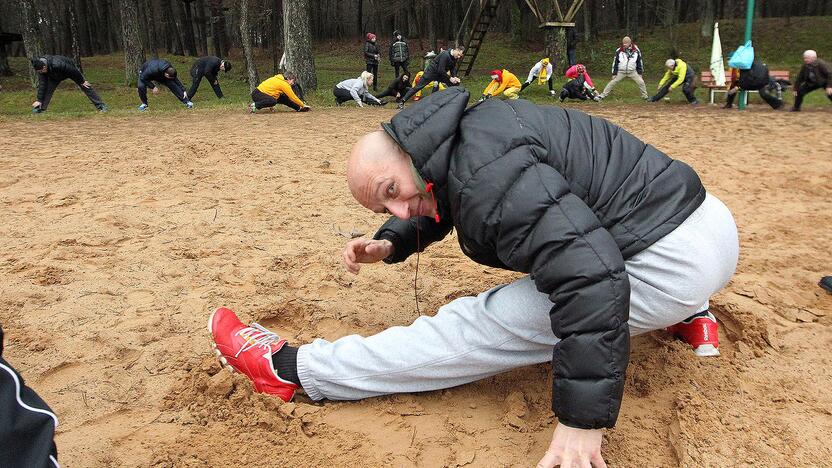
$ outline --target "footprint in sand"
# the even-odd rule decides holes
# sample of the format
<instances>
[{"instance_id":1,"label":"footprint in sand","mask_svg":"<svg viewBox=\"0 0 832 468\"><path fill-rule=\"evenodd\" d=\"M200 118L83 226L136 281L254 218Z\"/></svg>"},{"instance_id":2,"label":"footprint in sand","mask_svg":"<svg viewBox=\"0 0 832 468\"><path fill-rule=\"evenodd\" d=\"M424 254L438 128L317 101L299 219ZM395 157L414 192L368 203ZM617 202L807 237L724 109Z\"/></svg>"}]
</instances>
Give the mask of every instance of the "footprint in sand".
<instances>
[{"instance_id":1,"label":"footprint in sand","mask_svg":"<svg viewBox=\"0 0 832 468\"><path fill-rule=\"evenodd\" d=\"M138 289L127 292L125 296L126 301L129 306L137 311L145 311L151 309L155 302L155 295L152 291L144 289Z\"/></svg>"}]
</instances>

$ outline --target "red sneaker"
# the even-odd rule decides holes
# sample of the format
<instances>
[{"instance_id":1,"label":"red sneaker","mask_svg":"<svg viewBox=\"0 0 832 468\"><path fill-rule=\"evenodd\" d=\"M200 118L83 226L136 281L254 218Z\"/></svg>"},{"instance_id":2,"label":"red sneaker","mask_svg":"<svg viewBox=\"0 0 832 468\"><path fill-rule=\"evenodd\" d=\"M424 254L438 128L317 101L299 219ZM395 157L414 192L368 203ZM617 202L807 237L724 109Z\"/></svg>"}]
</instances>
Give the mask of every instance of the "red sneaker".
<instances>
[{"instance_id":1,"label":"red sneaker","mask_svg":"<svg viewBox=\"0 0 832 468\"><path fill-rule=\"evenodd\" d=\"M718 324L715 317L711 313L706 311L704 314L697 314L682 322L667 328L669 332L685 341L693 347L695 354L701 357L716 356L720 354L718 348Z\"/></svg>"},{"instance_id":2,"label":"red sneaker","mask_svg":"<svg viewBox=\"0 0 832 468\"><path fill-rule=\"evenodd\" d=\"M298 385L280 378L273 366L272 355L286 344L286 339L281 339L274 333L256 323L247 326L241 322L234 312L226 308L218 308L212 314L207 325L214 342L212 346L222 365L232 371L238 371L250 379L257 392L275 395L288 403L293 397Z\"/></svg>"}]
</instances>

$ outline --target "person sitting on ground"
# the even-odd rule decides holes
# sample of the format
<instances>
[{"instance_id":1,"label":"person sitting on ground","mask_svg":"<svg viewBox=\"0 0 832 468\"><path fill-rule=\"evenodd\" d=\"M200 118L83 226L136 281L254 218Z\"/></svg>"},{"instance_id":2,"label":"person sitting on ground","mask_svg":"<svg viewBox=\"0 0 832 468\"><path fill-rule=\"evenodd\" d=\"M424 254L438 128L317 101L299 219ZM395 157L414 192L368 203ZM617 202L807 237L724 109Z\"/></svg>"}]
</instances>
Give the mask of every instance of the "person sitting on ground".
<instances>
[{"instance_id":1,"label":"person sitting on ground","mask_svg":"<svg viewBox=\"0 0 832 468\"><path fill-rule=\"evenodd\" d=\"M629 36L625 36L622 40L622 44L615 52L612 68L612 79L605 87L600 96L601 99L606 98L617 84L626 78L632 79L638 86L643 99L649 98L645 83L642 77L643 71L643 63L642 54L639 48L634 44Z\"/></svg>"},{"instance_id":2,"label":"person sitting on ground","mask_svg":"<svg viewBox=\"0 0 832 468\"><path fill-rule=\"evenodd\" d=\"M32 103L32 113L39 113L45 112L58 85L65 79L71 79L99 111L105 112L107 107L88 81L70 58L57 55L45 55L31 60L33 68L38 74L37 100Z\"/></svg>"},{"instance_id":3,"label":"person sitting on ground","mask_svg":"<svg viewBox=\"0 0 832 468\"><path fill-rule=\"evenodd\" d=\"M501 95L508 99L518 99L521 88L521 84L518 78L512 73L506 69L496 69L489 72L492 80L483 91L482 100Z\"/></svg>"},{"instance_id":4,"label":"person sitting on ground","mask_svg":"<svg viewBox=\"0 0 832 468\"><path fill-rule=\"evenodd\" d=\"M396 102L400 102L410 88L409 81L409 75L405 73L396 78L393 82L391 82L385 91L375 97L380 99L386 97L391 97L395 98Z\"/></svg>"},{"instance_id":5,"label":"person sitting on ground","mask_svg":"<svg viewBox=\"0 0 832 468\"><path fill-rule=\"evenodd\" d=\"M521 92L532 83L536 79L540 85L547 83L550 95L554 97L555 93L553 89L553 66L550 62L550 58L546 57L536 63L529 72L527 79L521 86Z\"/></svg>"},{"instance_id":6,"label":"person sitting on ground","mask_svg":"<svg viewBox=\"0 0 832 468\"><path fill-rule=\"evenodd\" d=\"M214 56L206 56L198 59L193 65L190 71L192 79L192 83L187 95L192 101L204 76L208 80L214 91L217 98L223 98L223 94L218 81L218 76L220 71L229 72L232 66L231 62Z\"/></svg>"},{"instance_id":7,"label":"person sitting on ground","mask_svg":"<svg viewBox=\"0 0 832 468\"><path fill-rule=\"evenodd\" d=\"M595 101L601 100L584 65L577 64L567 69L565 76L571 80L564 84L560 94L560 102L562 102L567 98L585 100L589 99Z\"/></svg>"},{"instance_id":8,"label":"person sitting on ground","mask_svg":"<svg viewBox=\"0 0 832 468\"><path fill-rule=\"evenodd\" d=\"M335 85L333 91L336 101L336 105L341 106L345 101L354 100L359 107L363 107L365 102L369 104L380 105L384 104L369 92L369 88L373 83L373 74L364 70L358 78L344 80Z\"/></svg>"},{"instance_id":9,"label":"person sitting on ground","mask_svg":"<svg viewBox=\"0 0 832 468\"><path fill-rule=\"evenodd\" d=\"M372 74L375 82L378 78L379 49L376 40L376 35L373 33L367 33L363 51L366 64L366 70ZM376 88L374 85L374 91Z\"/></svg>"},{"instance_id":10,"label":"person sitting on ground","mask_svg":"<svg viewBox=\"0 0 832 468\"><path fill-rule=\"evenodd\" d=\"M832 101L832 68L824 61L818 58L817 52L813 50L806 50L803 54L804 65L802 66L795 83L794 94L795 98L794 105L791 111L796 112L800 110L805 95L817 89L824 89L826 94L830 101Z\"/></svg>"},{"instance_id":11,"label":"person sitting on ground","mask_svg":"<svg viewBox=\"0 0 832 468\"><path fill-rule=\"evenodd\" d=\"M260 83L257 87L251 94L253 102L249 105L249 110L252 114L261 109L268 108L273 111L274 106L281 104L299 112L309 111L310 107L301 100L294 92L293 87L297 79L296 75L290 71L283 74L278 74Z\"/></svg>"},{"instance_id":12,"label":"person sitting on ground","mask_svg":"<svg viewBox=\"0 0 832 468\"><path fill-rule=\"evenodd\" d=\"M167 87L175 97L189 109L193 108L193 104L189 99L184 86L177 77L177 71L168 60L160 59L153 59L144 63L139 72L139 76L137 85L137 89L141 102L139 110L144 111L148 108L147 93L147 88L151 89L154 95L158 94L159 90L154 82Z\"/></svg>"},{"instance_id":13,"label":"person sitting on ground","mask_svg":"<svg viewBox=\"0 0 832 468\"><path fill-rule=\"evenodd\" d=\"M769 94L768 90L771 85L772 80L769 74L768 67L762 62L755 59L750 69L742 70L732 69L731 74L732 80L726 92L726 101L725 108L732 108L734 100L740 90L751 91L751 90L758 91L761 98L775 110L780 109L783 105L783 100Z\"/></svg>"},{"instance_id":14,"label":"person sitting on ground","mask_svg":"<svg viewBox=\"0 0 832 468\"><path fill-rule=\"evenodd\" d=\"M436 83L433 88L433 92L438 91L438 87L440 83L448 86L454 86L460 84L460 79L454 75L457 61L463 56L464 50L464 46L459 45L449 50L443 50L435 58L430 61L423 75L417 84L407 92L402 100L399 104L399 108L403 108L404 104L414 95L430 83Z\"/></svg>"},{"instance_id":15,"label":"person sitting on ground","mask_svg":"<svg viewBox=\"0 0 832 468\"><path fill-rule=\"evenodd\" d=\"M209 330L220 362L248 376L257 391L272 394L288 402L300 387L311 400L354 400L395 393L431 391L465 384L519 367L551 362L553 370L552 406L559 423L539 467L605 466L600 452L604 428L615 426L623 396L632 336L670 327L701 355L718 355L718 324L709 311L709 299L728 283L736 268L739 250L737 229L729 208L706 190L696 172L606 120L568 109L534 104L525 100L489 100L468 108L469 94L464 88L453 88L426 98L382 124L382 129L363 136L354 146L347 162L347 183L354 198L371 212L392 214L373 237L353 239L347 243L342 258L348 272L358 273L363 263L400 263L454 232L464 254L480 264L528 274L475 296L458 298L407 326L395 326L367 338L353 334L331 342L320 338L296 348L259 324L245 325L230 309L218 308L209 319Z\"/></svg>"},{"instance_id":16,"label":"person sitting on ground","mask_svg":"<svg viewBox=\"0 0 832 468\"><path fill-rule=\"evenodd\" d=\"M665 63L666 71L658 86L658 90L657 94L647 100L651 102L656 102L660 100L670 92L680 86L686 98L691 105L698 105L698 101L695 96L695 80L696 76L693 68L680 58L668 59Z\"/></svg>"},{"instance_id":17,"label":"person sitting on ground","mask_svg":"<svg viewBox=\"0 0 832 468\"><path fill-rule=\"evenodd\" d=\"M400 68L403 74L410 75L409 68L409 47L401 32L397 30L393 32L393 39L390 46L389 55L390 63L394 68L395 76L400 76Z\"/></svg>"}]
</instances>

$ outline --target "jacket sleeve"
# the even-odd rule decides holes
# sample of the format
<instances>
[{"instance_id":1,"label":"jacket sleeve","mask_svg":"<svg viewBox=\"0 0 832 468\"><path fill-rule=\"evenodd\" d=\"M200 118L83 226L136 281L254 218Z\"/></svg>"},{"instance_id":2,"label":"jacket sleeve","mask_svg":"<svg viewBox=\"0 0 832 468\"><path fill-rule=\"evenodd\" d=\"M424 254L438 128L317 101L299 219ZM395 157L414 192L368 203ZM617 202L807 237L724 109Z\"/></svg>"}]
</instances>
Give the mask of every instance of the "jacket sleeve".
<instances>
[{"instance_id":1,"label":"jacket sleeve","mask_svg":"<svg viewBox=\"0 0 832 468\"><path fill-rule=\"evenodd\" d=\"M832 86L832 70L830 70L830 66L825 62L818 62L818 70L822 80L826 83L826 87Z\"/></svg>"},{"instance_id":2,"label":"jacket sleeve","mask_svg":"<svg viewBox=\"0 0 832 468\"><path fill-rule=\"evenodd\" d=\"M84 83L85 79L83 75L77 67L73 64L69 63L65 63L63 66L63 71L65 76L75 82L79 86Z\"/></svg>"},{"instance_id":3,"label":"jacket sleeve","mask_svg":"<svg viewBox=\"0 0 832 468\"><path fill-rule=\"evenodd\" d=\"M625 373L629 358L629 338L628 321L630 288L622 255L614 239L583 200L571 192L565 178L552 167L542 162L534 155L544 150L526 144L514 149L502 159L510 158L513 167L504 168L515 180L501 201L499 225L496 232L496 250L501 261L513 270L529 273L539 291L548 295L553 304L550 313L552 330L560 340L554 347L552 363L554 373L552 408L562 424L573 427L591 429L615 426L623 394Z\"/></svg>"},{"instance_id":4,"label":"jacket sleeve","mask_svg":"<svg viewBox=\"0 0 832 468\"><path fill-rule=\"evenodd\" d=\"M37 101L42 103L45 98L46 89L48 78L47 80L46 74L42 73L38 73Z\"/></svg>"},{"instance_id":5,"label":"jacket sleeve","mask_svg":"<svg viewBox=\"0 0 832 468\"><path fill-rule=\"evenodd\" d=\"M494 92L499 85L497 81L496 80L492 80L483 91L483 95L495 96L495 92Z\"/></svg>"},{"instance_id":6,"label":"jacket sleeve","mask_svg":"<svg viewBox=\"0 0 832 468\"><path fill-rule=\"evenodd\" d=\"M636 70L637 74L642 75L643 73L643 63L642 54L640 50L641 49L637 49L637 53L636 51L638 57L636 63Z\"/></svg>"},{"instance_id":7,"label":"jacket sleeve","mask_svg":"<svg viewBox=\"0 0 832 468\"><path fill-rule=\"evenodd\" d=\"M389 61L392 67L394 62L393 57L395 41L395 38L391 43L389 47Z\"/></svg>"},{"instance_id":8,"label":"jacket sleeve","mask_svg":"<svg viewBox=\"0 0 832 468\"><path fill-rule=\"evenodd\" d=\"M672 75L671 71L666 69L665 73L662 78L659 82L659 87L663 86L671 79Z\"/></svg>"},{"instance_id":9,"label":"jacket sleeve","mask_svg":"<svg viewBox=\"0 0 832 468\"><path fill-rule=\"evenodd\" d=\"M303 101L299 99L292 88L288 83L284 83L281 89L286 96L294 103L301 107L305 107L307 105Z\"/></svg>"},{"instance_id":10,"label":"jacket sleeve","mask_svg":"<svg viewBox=\"0 0 832 468\"><path fill-rule=\"evenodd\" d=\"M677 61L677 66L675 71L678 72L678 76L671 86L675 88L682 84L685 79L687 70L687 66L686 62L682 61ZM681 62L681 64L678 63Z\"/></svg>"},{"instance_id":11,"label":"jacket sleeve","mask_svg":"<svg viewBox=\"0 0 832 468\"><path fill-rule=\"evenodd\" d=\"M617 48L614 57L614 59L612 69L612 75L617 75L619 67L619 57L620 55Z\"/></svg>"},{"instance_id":12,"label":"jacket sleeve","mask_svg":"<svg viewBox=\"0 0 832 468\"><path fill-rule=\"evenodd\" d=\"M369 43L365 41L364 46L364 56L366 61L373 61L375 58L375 54L371 53L369 49Z\"/></svg>"},{"instance_id":13,"label":"jacket sleeve","mask_svg":"<svg viewBox=\"0 0 832 468\"><path fill-rule=\"evenodd\" d=\"M396 263L404 261L415 252L422 252L429 244L442 240L451 230L454 224L448 219L442 219L438 224L434 219L427 217L417 217L406 220L392 217L384 223L372 239L381 240L388 240L394 245L394 252L388 258L384 259L385 263Z\"/></svg>"}]
</instances>

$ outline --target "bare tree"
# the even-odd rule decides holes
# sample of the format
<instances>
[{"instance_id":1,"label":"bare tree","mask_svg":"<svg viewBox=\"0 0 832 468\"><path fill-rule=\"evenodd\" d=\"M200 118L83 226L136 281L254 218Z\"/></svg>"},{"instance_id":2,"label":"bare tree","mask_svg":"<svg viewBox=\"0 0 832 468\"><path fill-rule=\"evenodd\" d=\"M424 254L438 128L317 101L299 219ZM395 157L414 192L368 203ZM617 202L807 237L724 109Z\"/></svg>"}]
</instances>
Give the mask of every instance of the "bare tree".
<instances>
[{"instance_id":1,"label":"bare tree","mask_svg":"<svg viewBox=\"0 0 832 468\"><path fill-rule=\"evenodd\" d=\"M240 0L240 33L248 74L248 78L250 86L250 91L253 91L259 83L259 78L256 66L252 43L252 33L249 15L249 0Z\"/></svg>"},{"instance_id":2,"label":"bare tree","mask_svg":"<svg viewBox=\"0 0 832 468\"><path fill-rule=\"evenodd\" d=\"M33 0L19 0L19 14L20 28L27 56L30 58L43 55L44 51L44 44L38 27L37 16ZM29 66L31 83L34 88L38 83L37 73Z\"/></svg>"},{"instance_id":3,"label":"bare tree","mask_svg":"<svg viewBox=\"0 0 832 468\"><path fill-rule=\"evenodd\" d=\"M286 69L295 73L304 89L308 90L317 89L317 81L314 58L312 54L309 11L309 0L283 0L284 37L284 52L286 56Z\"/></svg>"},{"instance_id":4,"label":"bare tree","mask_svg":"<svg viewBox=\"0 0 832 468\"><path fill-rule=\"evenodd\" d=\"M139 31L139 18L137 0L121 0L121 9L122 37L125 61L125 83L129 86L136 84L139 69L145 60L145 52Z\"/></svg>"}]
</instances>

